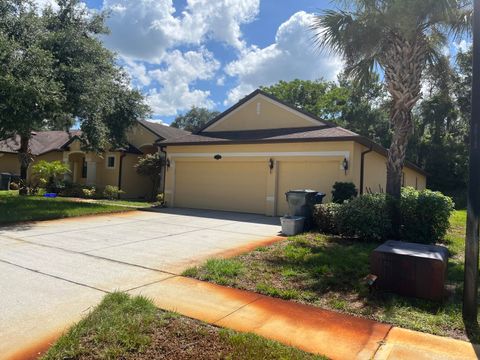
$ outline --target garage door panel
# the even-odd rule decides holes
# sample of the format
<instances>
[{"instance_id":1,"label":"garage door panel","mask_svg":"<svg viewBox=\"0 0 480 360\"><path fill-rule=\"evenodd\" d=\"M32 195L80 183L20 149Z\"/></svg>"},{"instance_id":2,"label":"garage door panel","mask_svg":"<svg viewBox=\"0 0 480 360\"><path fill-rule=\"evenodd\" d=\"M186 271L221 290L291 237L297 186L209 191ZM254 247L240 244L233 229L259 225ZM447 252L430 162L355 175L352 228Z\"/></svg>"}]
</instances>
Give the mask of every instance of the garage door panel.
<instances>
[{"instance_id":1,"label":"garage door panel","mask_svg":"<svg viewBox=\"0 0 480 360\"><path fill-rule=\"evenodd\" d=\"M267 178L267 168L263 162L221 161L180 161L176 163L174 206L179 207L195 208L258 213L265 214Z\"/></svg>"},{"instance_id":2,"label":"garage door panel","mask_svg":"<svg viewBox=\"0 0 480 360\"><path fill-rule=\"evenodd\" d=\"M285 198L285 193L290 190L299 189L310 189L326 193L326 202L330 199L333 184L340 179L340 170L338 161L293 161L289 162L280 160L279 165L277 195L277 215L282 216L288 213L288 205Z\"/></svg>"}]
</instances>

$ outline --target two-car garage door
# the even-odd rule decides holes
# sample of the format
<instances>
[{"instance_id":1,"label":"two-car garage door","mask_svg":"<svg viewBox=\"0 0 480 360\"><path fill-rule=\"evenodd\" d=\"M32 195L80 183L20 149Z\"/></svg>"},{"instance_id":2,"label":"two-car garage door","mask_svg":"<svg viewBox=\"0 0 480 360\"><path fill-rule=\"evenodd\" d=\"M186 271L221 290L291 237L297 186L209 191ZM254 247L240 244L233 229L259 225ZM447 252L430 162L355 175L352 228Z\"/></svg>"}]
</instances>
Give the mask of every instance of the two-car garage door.
<instances>
[{"instance_id":1,"label":"two-car garage door","mask_svg":"<svg viewBox=\"0 0 480 360\"><path fill-rule=\"evenodd\" d=\"M276 198L276 215L281 216L288 213L288 208L285 198L285 192L292 189L311 189L329 194L333 184L340 178L338 161L315 160L291 161L279 161L275 164L278 168L270 172L267 161L237 161L224 159L219 161L176 161L175 177L174 206L181 207L233 211L266 214L268 202ZM276 174L273 185L269 187L267 183ZM267 194L268 187L274 194Z\"/></svg>"}]
</instances>

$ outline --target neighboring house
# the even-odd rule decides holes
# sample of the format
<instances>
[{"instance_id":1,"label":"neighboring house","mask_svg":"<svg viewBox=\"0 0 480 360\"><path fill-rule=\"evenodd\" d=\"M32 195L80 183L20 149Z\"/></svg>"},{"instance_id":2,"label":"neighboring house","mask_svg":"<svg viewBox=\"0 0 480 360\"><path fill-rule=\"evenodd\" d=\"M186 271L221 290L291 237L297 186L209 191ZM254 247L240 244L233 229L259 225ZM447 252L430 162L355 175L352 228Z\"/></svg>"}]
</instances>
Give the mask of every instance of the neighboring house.
<instances>
[{"instance_id":1,"label":"neighboring house","mask_svg":"<svg viewBox=\"0 0 480 360\"><path fill-rule=\"evenodd\" d=\"M127 134L128 146L122 149L114 149L100 154L83 151L79 138L81 131L72 131L68 133L63 131L44 131L32 133L32 138L29 145L34 161L29 168L27 180L30 179L32 165L41 160L52 161L62 161L70 167L71 172L66 178L75 183L89 185L94 185L101 189L108 185L119 186L125 193L124 198L139 198L147 196L151 190L151 186L149 178L138 175L134 167L140 157L144 154L158 152L156 142L160 140L170 140L179 136L190 134L182 130L163 125L142 120L132 127ZM19 139L7 139L0 142L0 172L8 172L14 174L20 174L20 164L18 156Z\"/></svg>"},{"instance_id":2,"label":"neighboring house","mask_svg":"<svg viewBox=\"0 0 480 360\"><path fill-rule=\"evenodd\" d=\"M386 183L386 150L368 139L348 130L334 125L286 104L260 90L256 90L238 103L219 115L196 133L162 141L158 143L167 153L167 163L165 187L165 197L169 206L246 212L280 216L289 213L284 193L293 189L311 189L326 193L326 201L330 201L332 186L336 181L352 182L363 192L371 191L378 192L384 191ZM404 168L404 185L424 189L426 185L426 173L408 161Z\"/></svg>"}]
</instances>

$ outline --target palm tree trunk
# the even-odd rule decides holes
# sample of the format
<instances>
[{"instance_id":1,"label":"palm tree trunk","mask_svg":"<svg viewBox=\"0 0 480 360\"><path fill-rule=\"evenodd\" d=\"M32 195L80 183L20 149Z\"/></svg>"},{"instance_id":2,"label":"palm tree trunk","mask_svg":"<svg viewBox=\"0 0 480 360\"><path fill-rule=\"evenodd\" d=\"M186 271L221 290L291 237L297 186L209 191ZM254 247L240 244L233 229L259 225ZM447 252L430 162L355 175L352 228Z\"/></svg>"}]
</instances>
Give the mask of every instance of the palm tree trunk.
<instances>
[{"instance_id":1,"label":"palm tree trunk","mask_svg":"<svg viewBox=\"0 0 480 360\"><path fill-rule=\"evenodd\" d=\"M401 221L400 206L401 189L402 183L402 173L409 136L413 131L412 110L421 96L421 76L426 63L426 42L421 30L413 40L408 40L395 34L391 34L391 45L387 51L383 62L384 66L387 88L392 98L392 106L390 122L393 132L392 142L388 152L387 169L387 178L386 191L389 196L389 204L394 236L399 238Z\"/></svg>"},{"instance_id":2,"label":"palm tree trunk","mask_svg":"<svg viewBox=\"0 0 480 360\"><path fill-rule=\"evenodd\" d=\"M26 136L20 135L20 147L19 151L20 169L20 180L19 195L27 195L28 191L27 182L27 174L28 168L32 160L29 147L29 142L30 138Z\"/></svg>"}]
</instances>

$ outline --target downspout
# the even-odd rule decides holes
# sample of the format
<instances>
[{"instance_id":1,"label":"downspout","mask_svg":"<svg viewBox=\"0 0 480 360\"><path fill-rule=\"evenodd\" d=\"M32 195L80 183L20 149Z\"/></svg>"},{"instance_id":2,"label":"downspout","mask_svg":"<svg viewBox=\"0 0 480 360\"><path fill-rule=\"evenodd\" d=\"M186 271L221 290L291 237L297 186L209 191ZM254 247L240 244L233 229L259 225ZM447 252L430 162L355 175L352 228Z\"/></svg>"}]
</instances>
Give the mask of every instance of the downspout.
<instances>
[{"instance_id":1,"label":"downspout","mask_svg":"<svg viewBox=\"0 0 480 360\"><path fill-rule=\"evenodd\" d=\"M365 155L371 152L372 152L373 148L371 146L369 149L362 152L361 155L360 174L360 195L363 195L364 191L364 179L365 161Z\"/></svg>"},{"instance_id":2,"label":"downspout","mask_svg":"<svg viewBox=\"0 0 480 360\"><path fill-rule=\"evenodd\" d=\"M126 155L126 152L122 152L120 157L119 168L118 186L118 189L121 190L122 182L123 163L123 160ZM120 195L119 196L120 198Z\"/></svg>"},{"instance_id":3,"label":"downspout","mask_svg":"<svg viewBox=\"0 0 480 360\"><path fill-rule=\"evenodd\" d=\"M159 148L161 153L165 154L164 155L164 160L165 160L163 168L163 175L162 180L163 178L162 185L162 195L163 193L165 197L165 193L166 175L166 167L167 154L165 150L166 147L164 146L160 146Z\"/></svg>"}]
</instances>

